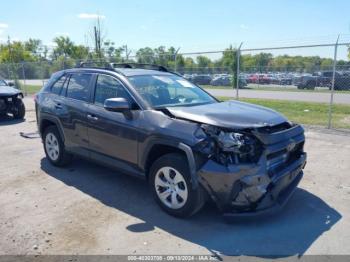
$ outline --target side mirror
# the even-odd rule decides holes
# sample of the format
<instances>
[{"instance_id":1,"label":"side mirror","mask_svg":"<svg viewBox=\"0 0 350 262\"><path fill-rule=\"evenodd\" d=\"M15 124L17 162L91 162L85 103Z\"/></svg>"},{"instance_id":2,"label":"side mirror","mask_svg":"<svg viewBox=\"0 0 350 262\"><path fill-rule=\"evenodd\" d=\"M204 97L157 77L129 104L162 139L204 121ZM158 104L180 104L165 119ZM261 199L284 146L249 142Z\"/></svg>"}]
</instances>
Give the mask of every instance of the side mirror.
<instances>
[{"instance_id":1,"label":"side mirror","mask_svg":"<svg viewBox=\"0 0 350 262\"><path fill-rule=\"evenodd\" d=\"M14 85L14 83L12 82L8 82L8 86L13 87Z\"/></svg>"},{"instance_id":2,"label":"side mirror","mask_svg":"<svg viewBox=\"0 0 350 262\"><path fill-rule=\"evenodd\" d=\"M124 113L128 111L130 111L130 105L128 101L124 98L108 98L110 99L106 99L104 103L104 108L109 111L116 112L120 112Z\"/></svg>"}]
</instances>

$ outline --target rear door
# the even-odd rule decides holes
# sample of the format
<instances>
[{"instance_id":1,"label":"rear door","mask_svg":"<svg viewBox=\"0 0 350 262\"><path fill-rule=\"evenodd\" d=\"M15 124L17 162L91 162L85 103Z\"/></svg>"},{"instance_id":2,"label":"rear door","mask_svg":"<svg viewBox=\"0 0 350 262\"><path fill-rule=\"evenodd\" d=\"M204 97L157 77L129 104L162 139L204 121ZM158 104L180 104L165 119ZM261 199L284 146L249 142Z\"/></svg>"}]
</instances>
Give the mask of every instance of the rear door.
<instances>
[{"instance_id":1,"label":"rear door","mask_svg":"<svg viewBox=\"0 0 350 262\"><path fill-rule=\"evenodd\" d=\"M92 102L88 108L89 128L88 127L89 143L91 154L96 153L95 157L100 158L104 156L109 157L116 160L120 160L124 163L133 165L138 163L137 162L138 130L139 122L138 116L139 108L129 94L121 82L116 78L112 76L103 74L99 74L96 79L95 90ZM117 112L112 112L105 110L103 106L106 99L120 97L127 99L132 107L134 108L133 113L134 117L131 119L126 118L123 113ZM124 168L119 162L120 167Z\"/></svg>"},{"instance_id":2,"label":"rear door","mask_svg":"<svg viewBox=\"0 0 350 262\"><path fill-rule=\"evenodd\" d=\"M88 123L87 116L88 106L90 102L92 79L93 81L93 74L89 73L72 73L62 91L65 95L65 99L63 99L56 104L57 109L62 108L63 112L60 116L65 135L65 144L68 150L85 156L89 156L88 149Z\"/></svg>"}]
</instances>

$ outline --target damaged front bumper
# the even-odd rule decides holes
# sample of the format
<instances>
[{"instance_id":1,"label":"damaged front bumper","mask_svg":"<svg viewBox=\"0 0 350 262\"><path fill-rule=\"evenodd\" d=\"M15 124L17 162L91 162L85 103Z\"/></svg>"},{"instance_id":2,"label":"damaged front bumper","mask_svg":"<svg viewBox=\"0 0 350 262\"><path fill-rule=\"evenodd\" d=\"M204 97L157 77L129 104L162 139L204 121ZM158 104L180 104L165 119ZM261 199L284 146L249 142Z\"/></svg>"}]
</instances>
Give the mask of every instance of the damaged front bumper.
<instances>
[{"instance_id":1,"label":"damaged front bumper","mask_svg":"<svg viewBox=\"0 0 350 262\"><path fill-rule=\"evenodd\" d=\"M274 134L259 134L258 136L265 146L264 152L257 163L253 163L232 165L223 165L213 160L209 159L201 168L197 173L199 177L201 184L205 187L220 209L224 212L224 216L231 218L243 218L254 217L274 213L283 207L293 193L303 176L303 169L306 163L306 154L303 150L304 138L303 128L297 125L296 127Z\"/></svg>"}]
</instances>

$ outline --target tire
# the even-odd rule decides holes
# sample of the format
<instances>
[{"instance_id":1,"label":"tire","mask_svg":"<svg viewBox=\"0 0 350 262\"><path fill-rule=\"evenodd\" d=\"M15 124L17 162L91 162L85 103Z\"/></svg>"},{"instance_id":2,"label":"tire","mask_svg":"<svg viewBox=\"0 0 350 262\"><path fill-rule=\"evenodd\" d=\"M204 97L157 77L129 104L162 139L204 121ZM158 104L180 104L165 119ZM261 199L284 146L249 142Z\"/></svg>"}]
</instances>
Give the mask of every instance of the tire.
<instances>
[{"instance_id":1,"label":"tire","mask_svg":"<svg viewBox=\"0 0 350 262\"><path fill-rule=\"evenodd\" d=\"M57 127L52 125L52 126L47 127L44 131L43 136L43 143L46 156L50 163L56 166L62 167L67 165L71 163L72 157L72 155L65 150L64 144L57 128Z\"/></svg>"},{"instance_id":2,"label":"tire","mask_svg":"<svg viewBox=\"0 0 350 262\"><path fill-rule=\"evenodd\" d=\"M15 103L13 110L13 117L16 119L24 119L25 115L25 106L22 100L20 99L18 99Z\"/></svg>"},{"instance_id":3,"label":"tire","mask_svg":"<svg viewBox=\"0 0 350 262\"><path fill-rule=\"evenodd\" d=\"M306 89L314 90L316 86L316 82L312 81L310 81L306 83Z\"/></svg>"},{"instance_id":4,"label":"tire","mask_svg":"<svg viewBox=\"0 0 350 262\"><path fill-rule=\"evenodd\" d=\"M192 188L189 168L187 162L187 158L181 154L175 153L171 153L161 157L154 162L150 170L149 181L152 193L156 201L165 212L173 216L182 218L191 216L200 210L205 203L206 197L206 193L200 185L195 189ZM161 198L160 194L167 191L167 193Z\"/></svg>"}]
</instances>

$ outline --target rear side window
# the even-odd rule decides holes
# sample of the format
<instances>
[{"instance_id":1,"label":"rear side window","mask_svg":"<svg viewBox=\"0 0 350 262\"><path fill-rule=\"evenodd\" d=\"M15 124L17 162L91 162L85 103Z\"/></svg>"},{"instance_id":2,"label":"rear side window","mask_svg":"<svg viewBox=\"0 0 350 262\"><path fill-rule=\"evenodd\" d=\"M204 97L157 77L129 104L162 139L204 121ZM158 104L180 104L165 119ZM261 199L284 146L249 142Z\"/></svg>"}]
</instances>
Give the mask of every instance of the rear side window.
<instances>
[{"instance_id":1,"label":"rear side window","mask_svg":"<svg viewBox=\"0 0 350 262\"><path fill-rule=\"evenodd\" d=\"M97 81L96 83L95 98L94 103L98 105L102 105L103 106L106 99L111 98L124 98L130 101L130 98L124 87L119 81L112 77L107 75L98 75Z\"/></svg>"},{"instance_id":2,"label":"rear side window","mask_svg":"<svg viewBox=\"0 0 350 262\"><path fill-rule=\"evenodd\" d=\"M67 97L83 101L88 101L89 99L89 86L92 75L90 74L72 74L69 81L67 91Z\"/></svg>"},{"instance_id":3,"label":"rear side window","mask_svg":"<svg viewBox=\"0 0 350 262\"><path fill-rule=\"evenodd\" d=\"M61 77L52 85L51 90L51 92L58 95L60 94L64 83L65 83L66 80L66 76L65 75Z\"/></svg>"}]
</instances>

